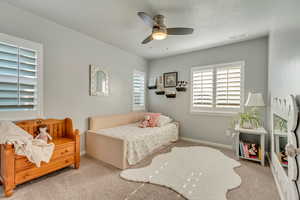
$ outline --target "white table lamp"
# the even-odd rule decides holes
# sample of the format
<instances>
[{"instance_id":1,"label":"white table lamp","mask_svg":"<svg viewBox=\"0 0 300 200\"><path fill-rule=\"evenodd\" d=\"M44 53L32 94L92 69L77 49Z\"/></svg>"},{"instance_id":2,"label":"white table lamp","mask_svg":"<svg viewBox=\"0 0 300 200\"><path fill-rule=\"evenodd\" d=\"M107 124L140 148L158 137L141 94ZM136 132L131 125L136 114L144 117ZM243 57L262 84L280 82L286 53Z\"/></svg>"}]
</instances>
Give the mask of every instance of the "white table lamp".
<instances>
[{"instance_id":1,"label":"white table lamp","mask_svg":"<svg viewBox=\"0 0 300 200\"><path fill-rule=\"evenodd\" d=\"M245 104L245 106L250 107L263 107L265 106L262 94L260 93L253 93L249 92L247 100Z\"/></svg>"},{"instance_id":2,"label":"white table lamp","mask_svg":"<svg viewBox=\"0 0 300 200\"><path fill-rule=\"evenodd\" d=\"M251 129L256 128L258 127L258 123L261 123L261 120L258 113L260 112L256 109L259 107L264 107L265 105L262 94L260 93L253 93L249 92L248 97L245 104L246 107L250 107L251 109L251 111L250 112L246 112L248 116L248 117L252 118L252 119L245 121L241 124L243 128Z\"/></svg>"}]
</instances>

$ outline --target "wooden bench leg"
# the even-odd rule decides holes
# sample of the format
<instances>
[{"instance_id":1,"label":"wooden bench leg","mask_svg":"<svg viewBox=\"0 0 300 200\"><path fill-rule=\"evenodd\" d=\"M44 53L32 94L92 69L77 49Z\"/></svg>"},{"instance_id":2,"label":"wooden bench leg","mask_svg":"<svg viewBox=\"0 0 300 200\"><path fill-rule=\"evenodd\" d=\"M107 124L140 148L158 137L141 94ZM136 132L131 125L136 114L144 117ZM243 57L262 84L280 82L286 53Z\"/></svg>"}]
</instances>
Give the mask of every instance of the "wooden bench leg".
<instances>
[{"instance_id":1,"label":"wooden bench leg","mask_svg":"<svg viewBox=\"0 0 300 200\"><path fill-rule=\"evenodd\" d=\"M5 197L10 197L13 193L13 188L7 189L5 187L4 192Z\"/></svg>"},{"instance_id":2,"label":"wooden bench leg","mask_svg":"<svg viewBox=\"0 0 300 200\"><path fill-rule=\"evenodd\" d=\"M77 128L74 132L73 129L72 120L70 118L66 118L65 120L66 128L66 136L75 140L75 149L74 164L74 168L77 169L80 167L80 133L78 129Z\"/></svg>"},{"instance_id":3,"label":"wooden bench leg","mask_svg":"<svg viewBox=\"0 0 300 200\"><path fill-rule=\"evenodd\" d=\"M15 184L15 157L14 150L12 145L1 145L1 175L3 187L5 196L8 197L12 195L13 193L13 189L14 189L16 185Z\"/></svg>"},{"instance_id":4,"label":"wooden bench leg","mask_svg":"<svg viewBox=\"0 0 300 200\"><path fill-rule=\"evenodd\" d=\"M80 137L79 132L77 129L75 132L75 162L74 166L76 170L77 169L80 167Z\"/></svg>"},{"instance_id":5,"label":"wooden bench leg","mask_svg":"<svg viewBox=\"0 0 300 200\"><path fill-rule=\"evenodd\" d=\"M80 165L79 161L78 163L77 161L74 165L75 169L79 169Z\"/></svg>"}]
</instances>

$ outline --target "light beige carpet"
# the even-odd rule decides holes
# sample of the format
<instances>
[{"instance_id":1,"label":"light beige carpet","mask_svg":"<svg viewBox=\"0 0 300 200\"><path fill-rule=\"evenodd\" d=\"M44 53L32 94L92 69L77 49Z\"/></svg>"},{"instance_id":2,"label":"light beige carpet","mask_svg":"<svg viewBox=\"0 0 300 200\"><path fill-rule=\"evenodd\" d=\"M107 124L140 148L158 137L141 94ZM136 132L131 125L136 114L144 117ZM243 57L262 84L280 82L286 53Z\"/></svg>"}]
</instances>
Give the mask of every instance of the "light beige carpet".
<instances>
[{"instance_id":1,"label":"light beige carpet","mask_svg":"<svg viewBox=\"0 0 300 200\"><path fill-rule=\"evenodd\" d=\"M131 182L123 180L119 176L120 170L88 157L82 157L81 166L79 170L75 170L71 168L67 168L30 182L17 187L13 196L5 199L10 200L82 200L124 200L127 196L128 200L185 200L175 192L169 189L157 185L145 184L142 188L140 183ZM242 166L235 169L242 179L242 183L240 187L227 193L227 200L280 200L270 169L267 167L263 167L256 163L241 161ZM168 152L172 146L193 146L198 144L188 142L180 141L148 158L134 167L139 167L148 165L154 156L161 153ZM232 151L223 149L219 149L230 157L234 156ZM129 196L128 195L139 187L141 188L137 192ZM1 190L2 199L4 199L2 189Z\"/></svg>"}]
</instances>

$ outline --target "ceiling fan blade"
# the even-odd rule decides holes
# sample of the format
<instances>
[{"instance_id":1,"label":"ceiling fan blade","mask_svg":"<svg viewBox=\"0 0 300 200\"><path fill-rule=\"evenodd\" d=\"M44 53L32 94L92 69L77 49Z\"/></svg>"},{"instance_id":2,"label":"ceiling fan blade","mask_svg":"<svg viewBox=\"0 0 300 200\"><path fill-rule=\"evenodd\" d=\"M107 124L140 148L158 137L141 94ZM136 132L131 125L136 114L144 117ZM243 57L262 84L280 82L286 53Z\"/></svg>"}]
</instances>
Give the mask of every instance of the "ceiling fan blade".
<instances>
[{"instance_id":1,"label":"ceiling fan blade","mask_svg":"<svg viewBox=\"0 0 300 200\"><path fill-rule=\"evenodd\" d=\"M170 35L183 35L192 34L194 30L193 28L187 28L179 27L177 28L167 28L167 34Z\"/></svg>"},{"instance_id":2,"label":"ceiling fan blade","mask_svg":"<svg viewBox=\"0 0 300 200\"><path fill-rule=\"evenodd\" d=\"M152 17L147 14L148 13L143 12L139 12L137 13L138 15L144 22L146 24L152 28L156 23L152 18Z\"/></svg>"},{"instance_id":3,"label":"ceiling fan blade","mask_svg":"<svg viewBox=\"0 0 300 200\"><path fill-rule=\"evenodd\" d=\"M148 36L144 41L143 39L142 44L146 44L153 40L153 38L151 34L150 36Z\"/></svg>"}]
</instances>

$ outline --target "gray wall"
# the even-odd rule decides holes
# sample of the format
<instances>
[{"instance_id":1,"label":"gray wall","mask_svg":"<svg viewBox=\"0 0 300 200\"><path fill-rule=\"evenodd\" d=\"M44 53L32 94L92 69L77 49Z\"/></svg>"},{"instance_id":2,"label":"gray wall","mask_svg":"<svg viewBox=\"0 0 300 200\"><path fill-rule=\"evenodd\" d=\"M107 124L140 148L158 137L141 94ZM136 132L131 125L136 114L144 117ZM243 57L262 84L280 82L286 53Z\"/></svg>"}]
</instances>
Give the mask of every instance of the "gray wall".
<instances>
[{"instance_id":1,"label":"gray wall","mask_svg":"<svg viewBox=\"0 0 300 200\"><path fill-rule=\"evenodd\" d=\"M277 4L275 4L274 8L274 22L273 27L270 33L269 64L269 96L283 96L291 94L300 95L300 13L299 15L300 1L298 0L291 0L281 1L277 0Z\"/></svg>"},{"instance_id":2,"label":"gray wall","mask_svg":"<svg viewBox=\"0 0 300 200\"><path fill-rule=\"evenodd\" d=\"M102 42L96 40L77 32L46 20L4 3L0 3L0 32L23 38L29 40L38 42L44 44L44 117L57 117L59 118L70 117L74 120L76 128L79 128L82 133L87 129L87 117L94 115L125 113L131 111L131 88L132 73L135 68L143 71L147 71L147 63L144 59ZM107 97L89 97L89 64L99 65L107 68L110 73L111 94ZM82 151L84 147L84 137L82 134Z\"/></svg>"},{"instance_id":3,"label":"gray wall","mask_svg":"<svg viewBox=\"0 0 300 200\"><path fill-rule=\"evenodd\" d=\"M262 92L265 98L267 97L267 85L268 51L268 38L266 37L238 43L215 48L174 56L151 61L149 64L149 69L148 78L149 78L161 75L165 72L179 71L179 80L185 80L190 82L190 68L193 66L202 66L211 64L224 63L243 60L246 62L245 71L245 96L249 91ZM157 96L152 89L148 93L149 110L155 112L160 112L170 116L181 123L181 136L196 139L225 144L231 144L231 138L225 135L225 130L229 127L232 117L216 115L214 116L202 114L191 114L190 111L190 89L184 93L177 93L177 98L173 99L168 99L164 96Z\"/></svg>"},{"instance_id":4,"label":"gray wall","mask_svg":"<svg viewBox=\"0 0 300 200\"><path fill-rule=\"evenodd\" d=\"M45 117L62 117L69 116L73 118L77 128L84 132L87 127L87 117L92 115L116 113L124 113L131 110L131 73L133 69L147 70L147 62L141 58L102 42L93 39L82 34L1 2L0 7L0 32L38 42L44 44L44 111ZM267 88L269 84L269 96L293 94L300 94L299 76L300 72L300 16L297 9L300 5L298 0L277 1L273 9L274 23L270 31L269 46L269 73L267 71L268 38L263 38L234 44L151 61L149 71L149 77L160 75L164 72L178 71L180 80L189 80L190 67L241 60L246 60L246 88L245 95L251 89L262 93L267 97ZM221 116L193 115L189 111L190 101L190 92L180 93L176 99L167 99L162 96L155 96L154 91L150 91L148 96L150 111L162 112L172 116L181 123L182 136L226 144L231 142L224 132L232 118ZM106 67L110 70L112 87L111 96L107 97L88 97L88 64L98 64ZM269 82L266 80L269 75Z\"/></svg>"}]
</instances>

